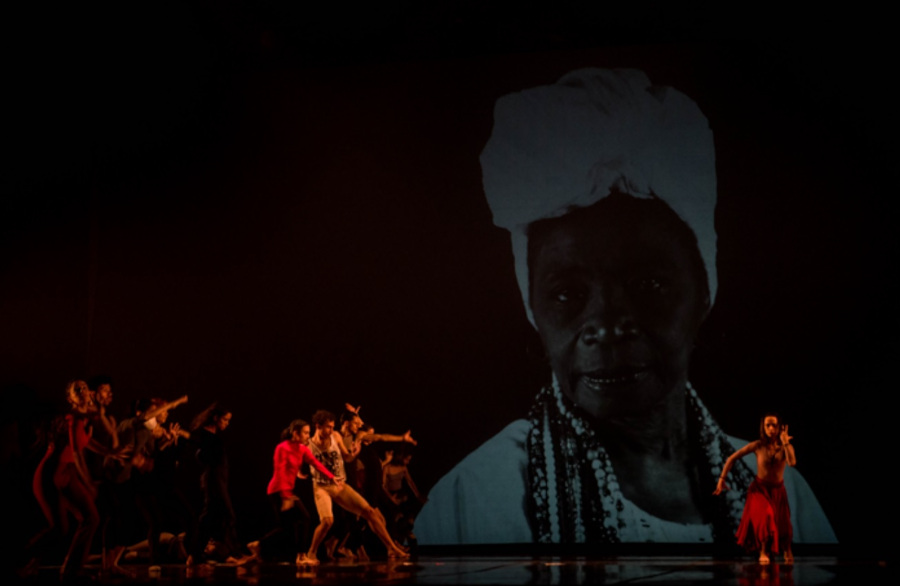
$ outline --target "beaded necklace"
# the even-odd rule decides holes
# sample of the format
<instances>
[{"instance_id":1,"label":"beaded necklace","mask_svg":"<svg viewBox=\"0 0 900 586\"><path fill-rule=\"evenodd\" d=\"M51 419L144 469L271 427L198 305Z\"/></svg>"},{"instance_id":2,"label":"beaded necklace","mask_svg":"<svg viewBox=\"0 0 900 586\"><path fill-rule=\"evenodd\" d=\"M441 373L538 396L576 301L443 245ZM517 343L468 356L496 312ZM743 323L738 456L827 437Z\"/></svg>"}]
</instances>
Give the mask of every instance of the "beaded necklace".
<instances>
[{"instance_id":1,"label":"beaded necklace","mask_svg":"<svg viewBox=\"0 0 900 586\"><path fill-rule=\"evenodd\" d=\"M554 377L553 384L544 387L538 395L529 414L530 428L527 438L528 474L531 489L529 504L535 540L541 543L621 542L620 533L626 528L625 501L609 456L591 426L572 410L569 400L563 396ZM703 486L713 486L728 456L735 450L688 382L685 389L688 421L688 438L698 462L708 462L708 467L700 466L700 481ZM713 502L710 513L714 541L731 541L739 524L743 508L743 496L755 475L741 460L731 468L732 490Z\"/></svg>"}]
</instances>

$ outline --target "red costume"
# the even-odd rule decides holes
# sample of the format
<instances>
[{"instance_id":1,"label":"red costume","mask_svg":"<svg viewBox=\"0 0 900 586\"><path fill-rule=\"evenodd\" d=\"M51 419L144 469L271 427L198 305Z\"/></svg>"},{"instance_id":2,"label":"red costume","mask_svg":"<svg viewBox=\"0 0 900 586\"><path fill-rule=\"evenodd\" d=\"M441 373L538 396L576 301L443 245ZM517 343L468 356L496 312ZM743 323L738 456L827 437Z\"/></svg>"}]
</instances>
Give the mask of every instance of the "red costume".
<instances>
[{"instance_id":1,"label":"red costume","mask_svg":"<svg viewBox=\"0 0 900 586\"><path fill-rule=\"evenodd\" d=\"M69 485L72 476L78 474L78 465L83 462L84 449L90 441L91 436L87 428L87 419L81 416L77 417L70 413L65 416L69 434L67 443L61 450L57 467L53 478L57 488L61 489Z\"/></svg>"},{"instance_id":2,"label":"red costume","mask_svg":"<svg viewBox=\"0 0 900 586\"><path fill-rule=\"evenodd\" d=\"M60 464L63 465L76 462L76 452L81 455L84 449L90 441L91 436L87 428L87 418L82 416L77 417L70 413L65 416L66 423L70 432L69 436L70 440L65 446L60 457Z\"/></svg>"},{"instance_id":3,"label":"red costume","mask_svg":"<svg viewBox=\"0 0 900 586\"><path fill-rule=\"evenodd\" d=\"M290 498L292 493L300 466L304 463L311 465L328 478L333 480L335 476L315 458L309 448L305 445L287 440L277 444L274 455L274 471L273 476L268 485L267 494L281 493L283 497Z\"/></svg>"},{"instance_id":4,"label":"red costume","mask_svg":"<svg viewBox=\"0 0 900 586\"><path fill-rule=\"evenodd\" d=\"M65 577L70 577L80 571L87 559L94 535L99 527L100 519L95 503L95 491L90 478L83 478L81 473L88 473L78 467L83 464L84 450L91 438L87 426L86 417L70 413L66 417L68 432L68 442L61 452L53 480L60 493L60 506L73 513L78 522L78 526L73 536L72 541L65 559L62 572ZM64 531L66 516L61 514Z\"/></svg>"},{"instance_id":5,"label":"red costume","mask_svg":"<svg viewBox=\"0 0 900 586\"><path fill-rule=\"evenodd\" d=\"M788 550L792 540L792 528L788 498L783 482L769 482L756 477L748 489L747 498L739 527L736 534L738 544L751 551L758 551L765 546L775 553Z\"/></svg>"}]
</instances>

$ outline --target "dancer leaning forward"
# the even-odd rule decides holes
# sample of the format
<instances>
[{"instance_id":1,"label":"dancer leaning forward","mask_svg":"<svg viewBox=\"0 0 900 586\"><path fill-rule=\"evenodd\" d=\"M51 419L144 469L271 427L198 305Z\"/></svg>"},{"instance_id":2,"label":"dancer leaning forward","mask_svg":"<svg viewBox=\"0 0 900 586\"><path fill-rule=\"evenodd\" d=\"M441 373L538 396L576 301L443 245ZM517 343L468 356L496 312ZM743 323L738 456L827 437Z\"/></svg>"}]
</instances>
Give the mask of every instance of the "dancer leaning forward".
<instances>
[{"instance_id":1,"label":"dancer leaning forward","mask_svg":"<svg viewBox=\"0 0 900 586\"><path fill-rule=\"evenodd\" d=\"M344 470L344 461L351 462L356 458L360 448L358 443L354 444L352 450L348 450L335 432L335 415L327 411L319 410L312 416L316 431L310 441L309 446L316 459L323 464L333 475L335 480L330 479L315 468L311 468L315 502L320 521L314 532L306 562L313 565L318 564L317 550L334 522L332 505L335 503L352 514L362 516L386 547L389 558L408 558L408 553L394 542L387 531L384 518L380 511L374 508L350 486L343 482L346 478Z\"/></svg>"},{"instance_id":2,"label":"dancer leaning forward","mask_svg":"<svg viewBox=\"0 0 900 586\"><path fill-rule=\"evenodd\" d=\"M776 554L782 551L786 565L794 562L791 546L793 532L787 495L783 481L785 466L796 466L796 459L787 425L783 425L775 414L768 414L762 418L760 426L760 438L735 452L728 458L722 470L714 494L718 495L729 489L724 481L735 460L754 452L757 459L757 476L749 486L743 514L736 535L738 544L750 551L759 551L759 564L770 564L769 552Z\"/></svg>"}]
</instances>

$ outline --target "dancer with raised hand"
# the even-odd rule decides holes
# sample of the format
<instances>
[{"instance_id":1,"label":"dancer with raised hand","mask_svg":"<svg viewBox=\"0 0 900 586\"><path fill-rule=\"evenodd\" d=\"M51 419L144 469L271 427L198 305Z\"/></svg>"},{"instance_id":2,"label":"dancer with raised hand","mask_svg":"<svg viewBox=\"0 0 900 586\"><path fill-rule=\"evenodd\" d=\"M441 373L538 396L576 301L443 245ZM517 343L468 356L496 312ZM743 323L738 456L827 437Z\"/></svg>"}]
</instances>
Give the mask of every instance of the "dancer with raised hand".
<instances>
[{"instance_id":1,"label":"dancer with raised hand","mask_svg":"<svg viewBox=\"0 0 900 586\"><path fill-rule=\"evenodd\" d=\"M135 445L134 466L132 475L135 501L139 512L147 527L147 539L151 566L159 565L159 547L164 515L164 498L167 489L161 481L156 465L156 460L162 450L177 439L164 427L170 410L188 401L186 395L174 401L167 401L161 398L143 399L136 402L134 409L134 417L128 421L123 437L131 437Z\"/></svg>"},{"instance_id":2,"label":"dancer with raised hand","mask_svg":"<svg viewBox=\"0 0 900 586\"><path fill-rule=\"evenodd\" d=\"M359 444L377 442L387 442L408 443L413 445L417 445L417 441L411 436L411 431L407 430L404 434L400 435L396 434L378 434L374 433L374 427L366 425L359 414L360 406L355 407L347 403L345 406L345 412L342 416L341 435L345 446L348 450L352 450L352 445L354 442Z\"/></svg>"},{"instance_id":3,"label":"dancer with raised hand","mask_svg":"<svg viewBox=\"0 0 900 586\"><path fill-rule=\"evenodd\" d=\"M341 416L341 427L340 431L344 446L349 451L354 451L354 444L358 445L359 455L345 469L346 483L362 495L365 500L377 508L380 506L379 499L373 499L372 491L367 491L363 484L366 475L364 457L369 460L370 476L375 475L371 460L372 444L376 442L390 442L417 445L408 429L403 435L391 434L376 434L373 427L364 423L359 413L362 406L356 406L346 403L344 412ZM367 559L368 555L363 546L364 537L363 535L364 525L359 522L357 518L343 515L343 519L337 519L331 534L337 545L333 549L345 557ZM381 466L379 462L376 483L380 488Z\"/></svg>"},{"instance_id":4,"label":"dancer with raised hand","mask_svg":"<svg viewBox=\"0 0 900 586\"><path fill-rule=\"evenodd\" d=\"M183 531L184 535L180 543L181 547L173 548L180 560L186 561L188 551L194 551L199 529L197 512L184 490L182 478L186 479L190 472L185 470L193 456L189 454L191 446L189 432L181 427L179 423L170 421L168 409L156 413L155 418L162 433L158 438L154 460L153 471L157 479L156 483L158 491L156 497L160 507L164 512L164 523L161 535L167 532L177 536ZM153 399L154 407L164 403L164 399ZM167 527L166 523L172 523L172 527Z\"/></svg>"},{"instance_id":5,"label":"dancer with raised hand","mask_svg":"<svg viewBox=\"0 0 900 586\"><path fill-rule=\"evenodd\" d=\"M788 499L783 480L785 468L797 464L787 425L783 425L776 414L766 414L760 422L760 439L750 443L732 454L727 460L720 475L714 494L719 495L728 489L724 479L735 461L748 454L755 453L757 461L757 476L749 486L743 514L736 535L738 544L751 551L759 550L759 564L770 564L769 552L776 553L783 552L785 564L794 563L791 545L793 533Z\"/></svg>"},{"instance_id":6,"label":"dancer with raised hand","mask_svg":"<svg viewBox=\"0 0 900 586\"><path fill-rule=\"evenodd\" d=\"M314 413L313 420L316 431L310 442L310 448L314 456L327 467L336 479L332 480L314 468L312 470L315 501L321 523L316 527L306 560L308 564L318 564L317 551L333 523L333 514L332 503L336 503L349 512L363 517L385 546L389 557L409 557L407 553L392 540L386 528L384 518L378 510L374 508L351 487L336 480L345 480L344 463L353 461L359 452L359 444L355 443L352 451L348 451L334 432L335 415L327 411L321 410Z\"/></svg>"}]
</instances>

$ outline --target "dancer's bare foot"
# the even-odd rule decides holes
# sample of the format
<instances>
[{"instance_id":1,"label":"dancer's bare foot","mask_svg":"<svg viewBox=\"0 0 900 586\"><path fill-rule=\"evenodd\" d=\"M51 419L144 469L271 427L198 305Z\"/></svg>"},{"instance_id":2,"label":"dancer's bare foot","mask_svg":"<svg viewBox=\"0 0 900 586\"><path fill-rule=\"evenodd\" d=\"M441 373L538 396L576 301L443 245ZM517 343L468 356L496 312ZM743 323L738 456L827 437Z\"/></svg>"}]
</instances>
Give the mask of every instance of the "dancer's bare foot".
<instances>
[{"instance_id":1,"label":"dancer's bare foot","mask_svg":"<svg viewBox=\"0 0 900 586\"><path fill-rule=\"evenodd\" d=\"M252 557L258 562L262 561L260 554L260 541L254 541L247 544L247 547L250 552Z\"/></svg>"},{"instance_id":2,"label":"dancer's bare foot","mask_svg":"<svg viewBox=\"0 0 900 586\"><path fill-rule=\"evenodd\" d=\"M391 559L402 559L409 558L410 554L403 550L398 547L396 547L390 551L388 557Z\"/></svg>"},{"instance_id":3,"label":"dancer's bare foot","mask_svg":"<svg viewBox=\"0 0 900 586\"><path fill-rule=\"evenodd\" d=\"M125 568L117 564L113 564L106 570L110 576L116 576L125 578L130 579L134 579L137 577L137 573L127 568Z\"/></svg>"},{"instance_id":4,"label":"dancer's bare foot","mask_svg":"<svg viewBox=\"0 0 900 586\"><path fill-rule=\"evenodd\" d=\"M794 557L791 550L787 550L784 555L784 563L789 565L794 563Z\"/></svg>"},{"instance_id":5,"label":"dancer's bare foot","mask_svg":"<svg viewBox=\"0 0 900 586\"><path fill-rule=\"evenodd\" d=\"M320 564L320 562L315 555L309 554L307 554L304 560L304 565L307 565L316 566Z\"/></svg>"},{"instance_id":6,"label":"dancer's bare foot","mask_svg":"<svg viewBox=\"0 0 900 586\"><path fill-rule=\"evenodd\" d=\"M759 558L759 564L763 565L767 565L770 563L770 559L766 553L762 551L761 552Z\"/></svg>"},{"instance_id":7,"label":"dancer's bare foot","mask_svg":"<svg viewBox=\"0 0 900 586\"><path fill-rule=\"evenodd\" d=\"M342 546L337 548L335 557L339 556L349 561L355 561L356 557L352 551L347 548Z\"/></svg>"},{"instance_id":8,"label":"dancer's bare foot","mask_svg":"<svg viewBox=\"0 0 900 586\"><path fill-rule=\"evenodd\" d=\"M254 556L251 554L240 556L241 557L229 556L225 559L226 563L233 564L237 566L242 566L254 560Z\"/></svg>"}]
</instances>

